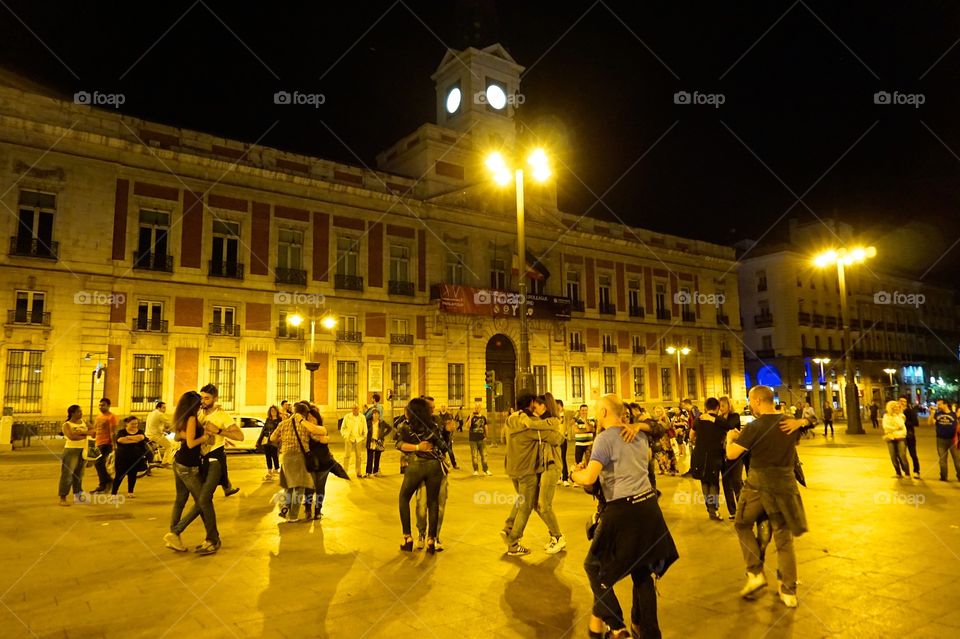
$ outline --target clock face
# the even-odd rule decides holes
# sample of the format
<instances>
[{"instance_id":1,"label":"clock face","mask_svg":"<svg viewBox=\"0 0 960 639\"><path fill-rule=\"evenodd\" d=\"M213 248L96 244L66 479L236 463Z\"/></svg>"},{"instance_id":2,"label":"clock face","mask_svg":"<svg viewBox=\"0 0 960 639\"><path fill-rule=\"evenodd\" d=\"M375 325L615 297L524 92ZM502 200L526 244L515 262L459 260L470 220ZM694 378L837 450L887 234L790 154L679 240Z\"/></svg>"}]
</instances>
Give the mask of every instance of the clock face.
<instances>
[{"instance_id":1,"label":"clock face","mask_svg":"<svg viewBox=\"0 0 960 639\"><path fill-rule=\"evenodd\" d=\"M460 106L462 97L460 87L454 87L447 94L445 106L448 113L451 114L457 112Z\"/></svg>"},{"instance_id":2,"label":"clock face","mask_svg":"<svg viewBox=\"0 0 960 639\"><path fill-rule=\"evenodd\" d=\"M486 96L487 102L494 110L502 110L506 104L506 96L503 88L496 84L490 84L486 90Z\"/></svg>"}]
</instances>

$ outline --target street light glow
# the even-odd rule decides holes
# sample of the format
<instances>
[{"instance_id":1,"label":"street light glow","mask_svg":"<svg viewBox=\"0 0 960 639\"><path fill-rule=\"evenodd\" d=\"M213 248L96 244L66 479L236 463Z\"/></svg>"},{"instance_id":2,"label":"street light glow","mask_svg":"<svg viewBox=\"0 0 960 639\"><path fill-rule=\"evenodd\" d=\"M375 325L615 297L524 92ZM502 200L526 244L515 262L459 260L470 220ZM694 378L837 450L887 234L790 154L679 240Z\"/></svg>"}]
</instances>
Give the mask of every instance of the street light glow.
<instances>
[{"instance_id":1,"label":"street light glow","mask_svg":"<svg viewBox=\"0 0 960 639\"><path fill-rule=\"evenodd\" d=\"M812 361L817 364L829 364L831 360L830 358L813 358Z\"/></svg>"},{"instance_id":2,"label":"street light glow","mask_svg":"<svg viewBox=\"0 0 960 639\"><path fill-rule=\"evenodd\" d=\"M324 317L321 321L321 325L327 330L331 330L337 326L337 319L333 316L329 315Z\"/></svg>"},{"instance_id":3,"label":"street light glow","mask_svg":"<svg viewBox=\"0 0 960 639\"><path fill-rule=\"evenodd\" d=\"M814 265L821 268L837 264L849 265L865 262L867 259L875 257L877 253L876 248L872 246L867 247L859 246L851 248L831 249L823 252L815 256L813 260Z\"/></svg>"},{"instance_id":4,"label":"street light glow","mask_svg":"<svg viewBox=\"0 0 960 639\"><path fill-rule=\"evenodd\" d=\"M692 352L690 348L685 346L679 349L674 346L669 346L665 349L668 354L672 355L678 352L685 356Z\"/></svg>"},{"instance_id":5,"label":"street light glow","mask_svg":"<svg viewBox=\"0 0 960 639\"><path fill-rule=\"evenodd\" d=\"M295 313L294 314L288 315L286 320L288 324L294 327L299 327L303 323L304 319L302 315Z\"/></svg>"},{"instance_id":6,"label":"street light glow","mask_svg":"<svg viewBox=\"0 0 960 639\"><path fill-rule=\"evenodd\" d=\"M883 369L883 372L888 374L889 375L896 373L896 369L890 368L887 368Z\"/></svg>"},{"instance_id":7,"label":"street light glow","mask_svg":"<svg viewBox=\"0 0 960 639\"><path fill-rule=\"evenodd\" d=\"M672 354L676 353L677 349L676 348L672 346L669 346L665 349L667 353L672 355Z\"/></svg>"},{"instance_id":8,"label":"street light glow","mask_svg":"<svg viewBox=\"0 0 960 639\"><path fill-rule=\"evenodd\" d=\"M485 163L492 175L495 182L502 186L507 185L511 180L512 175L504 157L499 151L494 151L488 155Z\"/></svg>"},{"instance_id":9,"label":"street light glow","mask_svg":"<svg viewBox=\"0 0 960 639\"><path fill-rule=\"evenodd\" d=\"M546 153L542 148L536 148L531 154L528 159L528 164L531 166L533 179L538 182L543 182L550 178L551 171Z\"/></svg>"}]
</instances>

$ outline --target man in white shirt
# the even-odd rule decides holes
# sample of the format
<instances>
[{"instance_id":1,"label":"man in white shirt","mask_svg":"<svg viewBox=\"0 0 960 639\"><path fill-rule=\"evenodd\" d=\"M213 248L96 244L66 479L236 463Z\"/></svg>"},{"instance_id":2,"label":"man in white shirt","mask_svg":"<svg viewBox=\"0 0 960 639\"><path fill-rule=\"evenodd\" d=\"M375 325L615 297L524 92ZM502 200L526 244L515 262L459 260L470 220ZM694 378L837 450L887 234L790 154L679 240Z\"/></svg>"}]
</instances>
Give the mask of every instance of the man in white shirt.
<instances>
[{"instance_id":1,"label":"man in white shirt","mask_svg":"<svg viewBox=\"0 0 960 639\"><path fill-rule=\"evenodd\" d=\"M172 462L176 447L172 441L165 436L169 428L169 420L166 414L166 404L162 401L158 401L155 406L155 409L149 413L146 419L146 423L145 434L148 439L159 447L161 458L160 462L163 468L169 468Z\"/></svg>"},{"instance_id":2,"label":"man in white shirt","mask_svg":"<svg viewBox=\"0 0 960 639\"><path fill-rule=\"evenodd\" d=\"M355 454L356 474L358 478L364 477L361 467L362 459L362 452L366 441L367 427L367 421L364 415L359 412L359 404L354 404L350 413L343 417L340 428L340 432L343 438L345 447L343 466L346 470L349 466L351 454Z\"/></svg>"},{"instance_id":3,"label":"man in white shirt","mask_svg":"<svg viewBox=\"0 0 960 639\"><path fill-rule=\"evenodd\" d=\"M201 444L201 453L210 461L219 464L218 482L223 488L225 496L230 496L239 492L239 488L233 487L228 477L225 450L224 438L243 441L243 432L230 415L223 410L217 402L218 396L218 389L212 384L208 384L200 389L201 401L201 407L198 413L198 422L214 438L210 444Z\"/></svg>"}]
</instances>

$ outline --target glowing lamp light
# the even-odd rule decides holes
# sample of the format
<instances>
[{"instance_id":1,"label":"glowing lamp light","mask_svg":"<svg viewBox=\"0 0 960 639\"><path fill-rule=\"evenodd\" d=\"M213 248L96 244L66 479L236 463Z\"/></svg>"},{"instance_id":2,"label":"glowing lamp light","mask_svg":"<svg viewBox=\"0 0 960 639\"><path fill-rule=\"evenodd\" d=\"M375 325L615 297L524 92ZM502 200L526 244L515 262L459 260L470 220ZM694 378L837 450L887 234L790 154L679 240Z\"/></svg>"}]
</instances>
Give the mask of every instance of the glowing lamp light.
<instances>
[{"instance_id":1,"label":"glowing lamp light","mask_svg":"<svg viewBox=\"0 0 960 639\"><path fill-rule=\"evenodd\" d=\"M531 154L527 160L532 170L532 175L535 180L539 182L545 182L551 175L551 171L546 153L542 148L536 148Z\"/></svg>"},{"instance_id":2,"label":"glowing lamp light","mask_svg":"<svg viewBox=\"0 0 960 639\"><path fill-rule=\"evenodd\" d=\"M459 87L454 87L447 95L445 104L447 112L450 114L456 113L459 108L461 103L462 95L461 91Z\"/></svg>"},{"instance_id":3,"label":"glowing lamp light","mask_svg":"<svg viewBox=\"0 0 960 639\"><path fill-rule=\"evenodd\" d=\"M337 323L337 319L332 316L326 316L321 320L321 324L325 329L330 330L336 327Z\"/></svg>"},{"instance_id":4,"label":"glowing lamp light","mask_svg":"<svg viewBox=\"0 0 960 639\"><path fill-rule=\"evenodd\" d=\"M292 314L287 317L287 323L294 327L299 327L303 323L304 319L302 315L298 314Z\"/></svg>"},{"instance_id":5,"label":"glowing lamp light","mask_svg":"<svg viewBox=\"0 0 960 639\"><path fill-rule=\"evenodd\" d=\"M512 178L511 172L502 154L496 151L489 154L485 163L488 169L491 171L494 181L502 186L508 184Z\"/></svg>"},{"instance_id":6,"label":"glowing lamp light","mask_svg":"<svg viewBox=\"0 0 960 639\"><path fill-rule=\"evenodd\" d=\"M877 253L876 248L872 246L866 247L858 246L849 249L829 250L816 255L813 259L814 265L821 268L840 263L846 266L865 262L867 259L875 257Z\"/></svg>"},{"instance_id":7,"label":"glowing lamp light","mask_svg":"<svg viewBox=\"0 0 960 639\"><path fill-rule=\"evenodd\" d=\"M494 110L502 110L506 105L507 99L503 88L496 84L490 84L487 88L485 93L487 102Z\"/></svg>"}]
</instances>

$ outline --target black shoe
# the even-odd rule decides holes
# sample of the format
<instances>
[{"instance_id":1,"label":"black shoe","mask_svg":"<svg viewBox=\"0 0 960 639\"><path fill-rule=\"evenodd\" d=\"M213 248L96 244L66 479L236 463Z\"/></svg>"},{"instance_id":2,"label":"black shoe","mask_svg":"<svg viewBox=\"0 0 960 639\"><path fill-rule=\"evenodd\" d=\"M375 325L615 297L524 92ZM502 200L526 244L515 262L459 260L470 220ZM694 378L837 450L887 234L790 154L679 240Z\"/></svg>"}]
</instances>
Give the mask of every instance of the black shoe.
<instances>
[{"instance_id":1,"label":"black shoe","mask_svg":"<svg viewBox=\"0 0 960 639\"><path fill-rule=\"evenodd\" d=\"M227 497L231 496L239 492L241 490L237 487L234 487L227 490L226 488L224 491L224 495Z\"/></svg>"},{"instance_id":2,"label":"black shoe","mask_svg":"<svg viewBox=\"0 0 960 639\"><path fill-rule=\"evenodd\" d=\"M411 537L409 540L405 540L400 546L400 550L406 552L412 552L413 548L413 540Z\"/></svg>"},{"instance_id":3,"label":"black shoe","mask_svg":"<svg viewBox=\"0 0 960 639\"><path fill-rule=\"evenodd\" d=\"M312 510L312 505L307 504L304 509L305 511L305 517L308 521L309 520L313 519Z\"/></svg>"},{"instance_id":4,"label":"black shoe","mask_svg":"<svg viewBox=\"0 0 960 639\"><path fill-rule=\"evenodd\" d=\"M733 515L729 515L728 519L731 521L733 521L736 519L736 515L734 513Z\"/></svg>"},{"instance_id":5,"label":"black shoe","mask_svg":"<svg viewBox=\"0 0 960 639\"><path fill-rule=\"evenodd\" d=\"M709 513L709 517L711 520L718 521L723 521L721 517L716 513L712 512Z\"/></svg>"}]
</instances>

